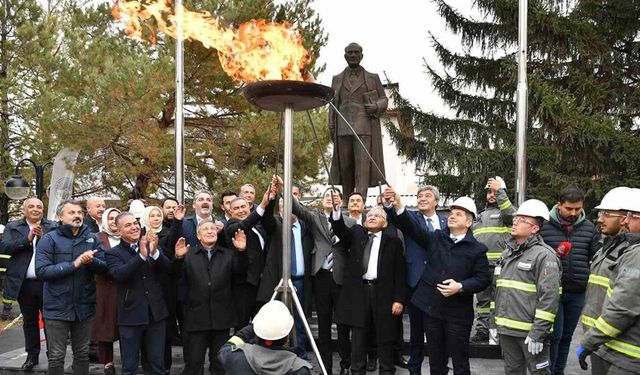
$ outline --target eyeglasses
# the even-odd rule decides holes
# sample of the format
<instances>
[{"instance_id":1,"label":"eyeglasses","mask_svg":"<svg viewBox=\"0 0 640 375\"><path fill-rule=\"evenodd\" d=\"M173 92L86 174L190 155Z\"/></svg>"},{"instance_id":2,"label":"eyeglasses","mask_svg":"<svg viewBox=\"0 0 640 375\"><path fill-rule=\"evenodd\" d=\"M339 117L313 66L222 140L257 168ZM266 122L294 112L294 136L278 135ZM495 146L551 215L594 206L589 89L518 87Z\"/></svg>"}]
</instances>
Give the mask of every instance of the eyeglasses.
<instances>
[{"instance_id":1,"label":"eyeglasses","mask_svg":"<svg viewBox=\"0 0 640 375\"><path fill-rule=\"evenodd\" d=\"M518 216L517 216L512 219L513 224L524 223L534 226L534 225L538 225L537 223L530 221L522 217Z\"/></svg>"},{"instance_id":2,"label":"eyeglasses","mask_svg":"<svg viewBox=\"0 0 640 375\"><path fill-rule=\"evenodd\" d=\"M624 217L627 215L613 213L608 211L599 211L598 213L598 217L606 217L610 218L617 217Z\"/></svg>"},{"instance_id":3,"label":"eyeglasses","mask_svg":"<svg viewBox=\"0 0 640 375\"><path fill-rule=\"evenodd\" d=\"M629 212L627 214L628 218L629 217L637 219L640 219L640 214Z\"/></svg>"}]
</instances>

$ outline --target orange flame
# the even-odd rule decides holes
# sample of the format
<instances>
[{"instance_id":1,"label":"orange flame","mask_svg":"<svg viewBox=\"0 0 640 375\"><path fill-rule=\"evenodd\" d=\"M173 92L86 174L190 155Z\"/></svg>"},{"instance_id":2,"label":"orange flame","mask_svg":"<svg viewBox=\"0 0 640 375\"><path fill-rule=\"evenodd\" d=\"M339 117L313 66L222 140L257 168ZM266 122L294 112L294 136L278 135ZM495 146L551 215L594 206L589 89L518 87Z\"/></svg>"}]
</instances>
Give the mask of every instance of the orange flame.
<instances>
[{"instance_id":1,"label":"orange flame","mask_svg":"<svg viewBox=\"0 0 640 375\"><path fill-rule=\"evenodd\" d=\"M274 23L263 20L253 20L243 23L237 28L225 28L208 12L194 12L182 7L182 14L183 39L200 41L206 48L216 49L223 69L234 80L248 83L263 80L304 80L302 72L308 60L308 53L302 44L302 36L288 23ZM149 30L148 41L156 43L156 30L145 21L154 19L158 31L177 39L176 25L177 17L171 5L171 0L153 0L144 4L136 0L123 1L118 0L112 11L113 16L124 24L126 35L132 38L143 39L143 29Z\"/></svg>"}]
</instances>

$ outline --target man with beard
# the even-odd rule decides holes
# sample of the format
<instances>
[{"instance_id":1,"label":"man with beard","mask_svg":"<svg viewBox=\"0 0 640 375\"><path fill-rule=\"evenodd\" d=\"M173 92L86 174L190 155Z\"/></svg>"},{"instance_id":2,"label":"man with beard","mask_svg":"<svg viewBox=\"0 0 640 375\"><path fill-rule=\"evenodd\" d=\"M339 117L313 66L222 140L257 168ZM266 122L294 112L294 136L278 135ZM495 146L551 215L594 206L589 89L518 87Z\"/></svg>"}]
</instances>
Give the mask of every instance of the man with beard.
<instances>
[{"instance_id":1,"label":"man with beard","mask_svg":"<svg viewBox=\"0 0 640 375\"><path fill-rule=\"evenodd\" d=\"M49 346L48 373L54 375L63 375L67 341L70 335L73 354L73 373L77 375L89 373L89 345L96 301L95 273L106 273L107 269L104 259L104 251L100 239L83 222L81 202L67 200L62 202L57 208L56 212L61 224L58 228L46 234L37 246L35 265L36 276L44 281L43 291L44 299L43 317L47 328L47 341Z\"/></svg>"},{"instance_id":2,"label":"man with beard","mask_svg":"<svg viewBox=\"0 0 640 375\"><path fill-rule=\"evenodd\" d=\"M558 203L550 210L550 220L545 222L540 232L545 243L556 250L562 262L562 294L554 324L551 345L551 370L553 374L563 374L565 368L573 333L577 325L585 300L585 293L589 276L589 263L594 254L600 247L600 236L594 224L587 220L583 209L584 197L584 192L576 187L569 187L560 193ZM570 251L567 255L564 251L566 242L570 242Z\"/></svg>"},{"instance_id":3,"label":"man with beard","mask_svg":"<svg viewBox=\"0 0 640 375\"><path fill-rule=\"evenodd\" d=\"M179 204L175 199L171 198L167 198L162 201L161 206L162 211L164 220L163 221L163 228L170 228L174 218L174 210Z\"/></svg>"},{"instance_id":4,"label":"man with beard","mask_svg":"<svg viewBox=\"0 0 640 375\"><path fill-rule=\"evenodd\" d=\"M90 228L93 233L97 233L100 232L102 223L102 215L107 207L103 198L95 197L90 197L86 202L86 206L87 214L84 219L84 224Z\"/></svg>"},{"instance_id":5,"label":"man with beard","mask_svg":"<svg viewBox=\"0 0 640 375\"><path fill-rule=\"evenodd\" d=\"M23 370L30 371L39 362L40 342L38 314L42 312L43 304L43 282L36 277L35 266L35 250L37 244L46 233L54 229L57 225L53 222L43 218L43 202L37 198L28 198L22 204L24 218L8 223L4 231L4 236L0 246L0 253L11 255L8 264L7 279L3 294L4 301L17 300L23 317L23 328L27 358L22 367Z\"/></svg>"}]
</instances>

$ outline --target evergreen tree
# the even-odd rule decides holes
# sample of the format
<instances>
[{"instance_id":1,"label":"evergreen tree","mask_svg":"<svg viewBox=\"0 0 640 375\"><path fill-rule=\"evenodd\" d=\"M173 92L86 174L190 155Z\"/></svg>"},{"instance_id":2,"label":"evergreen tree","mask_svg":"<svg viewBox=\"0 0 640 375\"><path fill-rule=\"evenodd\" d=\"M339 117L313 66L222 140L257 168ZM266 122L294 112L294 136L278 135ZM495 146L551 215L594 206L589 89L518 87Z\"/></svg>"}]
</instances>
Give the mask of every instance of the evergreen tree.
<instances>
[{"instance_id":1,"label":"evergreen tree","mask_svg":"<svg viewBox=\"0 0 640 375\"><path fill-rule=\"evenodd\" d=\"M640 60L640 42L637 38L640 27L640 0L530 0L528 10L529 88L527 134L527 194L529 198L539 198L550 204L556 203L558 192L567 185L577 185L586 190L589 208L614 186L639 186L640 140L638 136ZM486 175L494 173L505 177L512 193L515 189L515 150L517 67L518 0L473 0L474 7L484 16L481 21L474 20L444 0L434 0L450 31L458 35L465 52L461 53L445 46L431 34L434 50L443 69L427 64L427 72L441 98L456 114L451 118L424 112L396 93L395 97L403 123L413 129L413 134L389 128L402 153L429 172L424 178L428 182L439 186L447 196L474 194L483 203Z\"/></svg>"}]
</instances>

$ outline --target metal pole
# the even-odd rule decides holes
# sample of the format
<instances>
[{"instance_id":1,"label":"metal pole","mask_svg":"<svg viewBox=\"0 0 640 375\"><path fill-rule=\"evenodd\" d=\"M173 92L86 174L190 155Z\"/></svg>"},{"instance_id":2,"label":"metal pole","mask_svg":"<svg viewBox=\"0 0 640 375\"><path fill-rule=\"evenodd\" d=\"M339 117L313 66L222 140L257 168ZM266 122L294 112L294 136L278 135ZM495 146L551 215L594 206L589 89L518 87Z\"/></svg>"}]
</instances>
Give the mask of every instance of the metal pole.
<instances>
[{"instance_id":1,"label":"metal pole","mask_svg":"<svg viewBox=\"0 0 640 375\"><path fill-rule=\"evenodd\" d=\"M288 293L293 291L287 288L291 273L291 250L292 223L291 219L292 207L292 185L293 153L293 110L290 105L286 105L284 112L284 185L283 201L284 205L283 210L283 225L282 233L283 255L282 278L285 289L281 299L285 305L290 306L290 297Z\"/></svg>"},{"instance_id":2,"label":"metal pole","mask_svg":"<svg viewBox=\"0 0 640 375\"><path fill-rule=\"evenodd\" d=\"M175 99L175 115L174 119L175 135L175 155L176 159L175 168L175 198L180 204L184 204L184 130L183 107L184 100L183 97L184 92L183 55L183 32L182 28L183 16L183 11L182 0L175 0L176 22L176 41L175 88L176 92Z\"/></svg>"},{"instance_id":3,"label":"metal pole","mask_svg":"<svg viewBox=\"0 0 640 375\"><path fill-rule=\"evenodd\" d=\"M527 118L527 98L528 94L527 81L527 0L519 0L519 19L518 26L519 30L518 43L519 48L518 59L517 109L516 149L516 199L518 206L522 204L526 198L526 170L527 166L526 159L526 140Z\"/></svg>"}]
</instances>

